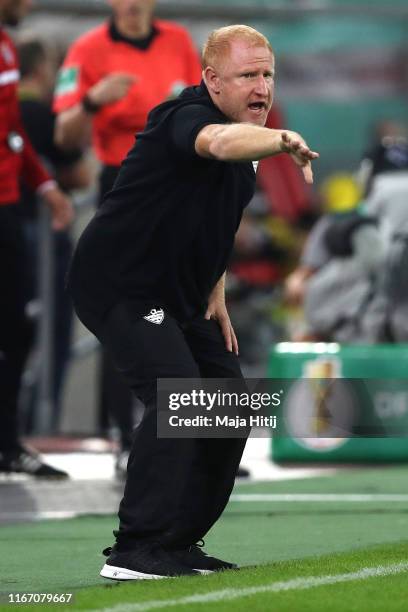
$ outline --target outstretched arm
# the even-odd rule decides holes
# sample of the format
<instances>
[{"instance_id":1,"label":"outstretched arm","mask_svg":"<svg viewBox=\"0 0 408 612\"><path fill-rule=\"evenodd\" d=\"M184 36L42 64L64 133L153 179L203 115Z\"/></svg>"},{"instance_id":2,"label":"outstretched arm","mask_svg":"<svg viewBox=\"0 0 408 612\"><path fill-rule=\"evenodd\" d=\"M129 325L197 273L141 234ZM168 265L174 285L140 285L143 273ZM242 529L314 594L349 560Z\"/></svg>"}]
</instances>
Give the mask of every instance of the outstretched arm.
<instances>
[{"instance_id":1,"label":"outstretched arm","mask_svg":"<svg viewBox=\"0 0 408 612\"><path fill-rule=\"evenodd\" d=\"M313 174L311 166L311 161L319 157L318 153L311 150L300 135L292 131L271 129L244 123L237 123L225 125L215 124L205 126L199 133L195 142L195 150L201 157L214 158L223 161L249 161L258 160L281 153L288 153L297 165L301 167L305 180L309 183L313 183Z\"/></svg>"}]
</instances>

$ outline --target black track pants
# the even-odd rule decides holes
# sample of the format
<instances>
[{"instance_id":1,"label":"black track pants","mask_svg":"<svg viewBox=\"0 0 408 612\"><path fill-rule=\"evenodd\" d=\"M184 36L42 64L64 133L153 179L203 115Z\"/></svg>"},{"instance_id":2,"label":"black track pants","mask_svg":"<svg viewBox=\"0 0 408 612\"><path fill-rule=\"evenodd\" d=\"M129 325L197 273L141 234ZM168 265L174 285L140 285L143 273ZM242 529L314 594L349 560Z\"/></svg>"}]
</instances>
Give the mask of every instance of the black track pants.
<instances>
[{"instance_id":1,"label":"black track pants","mask_svg":"<svg viewBox=\"0 0 408 612\"><path fill-rule=\"evenodd\" d=\"M100 425L102 429L106 429L111 421L118 427L120 436L120 444L123 449L129 449L132 441L132 433L134 425L133 406L133 398L132 393L128 386L124 383L123 379L117 372L107 350L102 347L97 375L98 375L98 408ZM112 188L119 172L120 166L104 166L99 179L99 199L98 206L100 206L104 197Z\"/></svg>"},{"instance_id":2,"label":"black track pants","mask_svg":"<svg viewBox=\"0 0 408 612\"><path fill-rule=\"evenodd\" d=\"M32 331L24 312L25 299L24 292L24 275L26 263L24 248L25 244L22 231L22 225L18 210L16 205L2 205L0 209L0 277L1 281L0 300L0 416L1 420L0 435L0 452L14 450L18 444L18 397L23 369L30 345Z\"/></svg>"},{"instance_id":3,"label":"black track pants","mask_svg":"<svg viewBox=\"0 0 408 612\"><path fill-rule=\"evenodd\" d=\"M204 536L219 517L227 504L245 445L246 439L157 439L156 378L197 378L201 377L224 378L242 378L237 357L226 350L221 331L217 322L200 317L183 326L167 314L160 325L149 322L132 312L131 303L122 303L115 306L106 319L98 336L111 355L115 364L137 396L144 402L146 408L143 420L135 432L128 468L127 482L119 511L120 525L116 533L118 545L123 548L131 548L138 539L155 539L168 548L178 548L194 543Z\"/></svg>"}]
</instances>

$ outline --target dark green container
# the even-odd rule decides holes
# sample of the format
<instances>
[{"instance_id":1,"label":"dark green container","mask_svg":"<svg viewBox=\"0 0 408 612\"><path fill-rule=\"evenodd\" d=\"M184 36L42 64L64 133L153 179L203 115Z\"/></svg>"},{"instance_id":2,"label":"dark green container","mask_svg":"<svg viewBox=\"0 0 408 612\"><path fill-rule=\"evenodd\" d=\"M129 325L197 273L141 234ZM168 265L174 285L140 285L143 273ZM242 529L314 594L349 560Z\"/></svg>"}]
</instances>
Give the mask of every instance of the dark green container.
<instances>
[{"instance_id":1,"label":"dark green container","mask_svg":"<svg viewBox=\"0 0 408 612\"><path fill-rule=\"evenodd\" d=\"M376 391L376 397L386 398L387 402L381 413L383 422L398 427L398 422L408 431L408 345L357 345L343 346L333 343L281 343L274 346L270 354L268 369L268 377L272 379L295 379L288 387L295 385L299 378L335 378L372 379L372 386ZM408 437L379 438L301 438L295 437L281 426L280 436L274 438L272 446L272 459L277 462L379 462L408 462ZM282 407L282 415L287 416L291 407L289 399ZM377 418L371 404L366 402L364 409L372 411L373 421ZM401 381L405 389L401 388Z\"/></svg>"}]
</instances>

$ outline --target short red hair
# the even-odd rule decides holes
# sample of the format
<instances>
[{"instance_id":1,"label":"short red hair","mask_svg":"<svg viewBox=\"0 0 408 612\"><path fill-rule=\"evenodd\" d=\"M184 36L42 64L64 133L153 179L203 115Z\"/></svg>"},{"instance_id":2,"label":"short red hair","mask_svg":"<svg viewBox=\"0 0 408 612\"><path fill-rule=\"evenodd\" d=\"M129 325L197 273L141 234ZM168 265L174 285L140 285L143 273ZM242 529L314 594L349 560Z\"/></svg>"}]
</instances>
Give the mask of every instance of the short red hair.
<instances>
[{"instance_id":1,"label":"short red hair","mask_svg":"<svg viewBox=\"0 0 408 612\"><path fill-rule=\"evenodd\" d=\"M231 25L214 30L209 36L203 48L202 57L203 70L208 66L213 66L219 62L220 58L224 57L230 48L230 43L234 40L243 40L249 43L250 46L264 46L273 54L273 50L267 38L262 34L250 26L244 25Z\"/></svg>"}]
</instances>

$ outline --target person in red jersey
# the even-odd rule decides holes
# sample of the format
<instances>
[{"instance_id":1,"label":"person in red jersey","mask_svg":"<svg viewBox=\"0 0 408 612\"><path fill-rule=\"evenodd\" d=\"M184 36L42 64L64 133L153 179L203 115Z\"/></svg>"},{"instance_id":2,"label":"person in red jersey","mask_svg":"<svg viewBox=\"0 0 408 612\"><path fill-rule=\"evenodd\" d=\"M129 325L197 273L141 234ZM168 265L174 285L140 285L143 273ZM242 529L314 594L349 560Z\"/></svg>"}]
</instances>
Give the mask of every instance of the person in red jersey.
<instances>
[{"instance_id":1,"label":"person in red jersey","mask_svg":"<svg viewBox=\"0 0 408 612\"><path fill-rule=\"evenodd\" d=\"M54 109L59 114L56 138L59 143L67 147L85 143L91 129L93 147L98 158L104 166L118 167L132 146L135 134L144 128L149 111L158 104L179 94L186 86L198 83L201 78L201 68L198 54L188 33L180 25L153 18L155 0L109 0L113 11L111 19L82 36L70 47L60 72L55 94Z\"/></svg>"},{"instance_id":2,"label":"person in red jersey","mask_svg":"<svg viewBox=\"0 0 408 612\"><path fill-rule=\"evenodd\" d=\"M53 228L61 231L72 221L73 213L71 202L59 189L39 161L24 131L20 115L17 91L19 72L16 50L12 40L2 26L16 26L31 6L31 0L0 0L0 217L0 275L2 286L0 305L0 412L2 425L0 429L0 472L22 472L41 477L67 477L65 473L44 464L40 458L22 446L19 440L17 402L21 376L29 344L29 329L25 317L23 287L25 261L22 228L17 205L20 197L20 179L41 195L46 205L50 208Z\"/></svg>"},{"instance_id":3,"label":"person in red jersey","mask_svg":"<svg viewBox=\"0 0 408 612\"><path fill-rule=\"evenodd\" d=\"M94 151L102 166L99 187L99 202L113 186L121 163L134 143L136 133L144 129L149 111L158 104L176 96L187 86L199 83L201 79L201 67L198 54L187 31L178 24L154 18L155 0L110 0L112 15L109 20L80 37L69 49L60 73L55 93L54 109L58 114L56 134L56 143L66 148L74 148L86 144L91 138ZM103 351L100 375L100 385L99 412L104 422L109 413L117 423L120 431L121 447L116 464L116 474L124 478L133 427L132 409L133 401L130 391L116 372L107 353Z\"/></svg>"}]
</instances>

